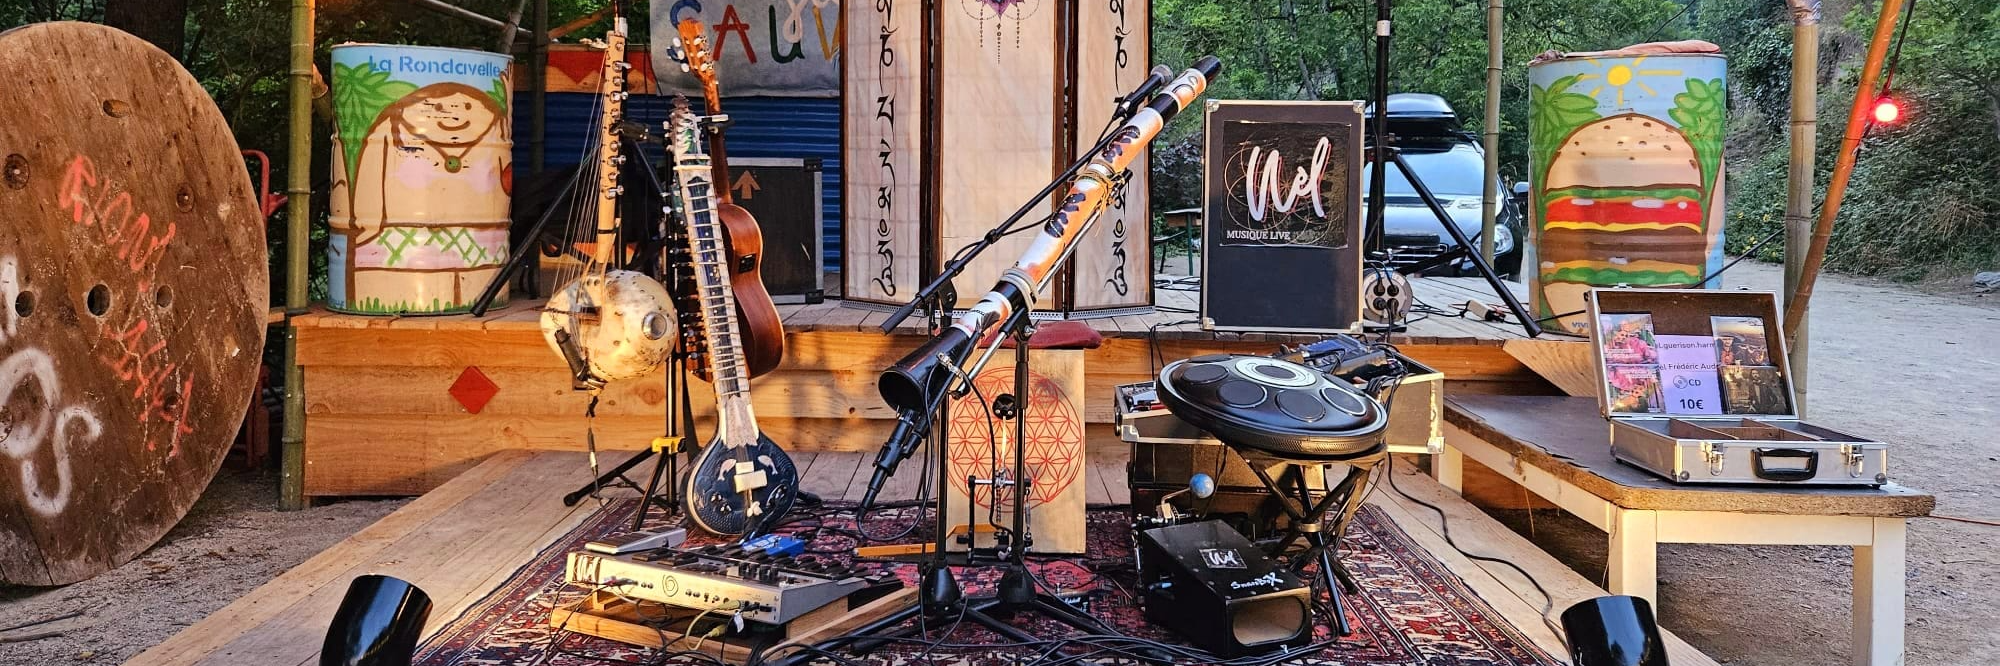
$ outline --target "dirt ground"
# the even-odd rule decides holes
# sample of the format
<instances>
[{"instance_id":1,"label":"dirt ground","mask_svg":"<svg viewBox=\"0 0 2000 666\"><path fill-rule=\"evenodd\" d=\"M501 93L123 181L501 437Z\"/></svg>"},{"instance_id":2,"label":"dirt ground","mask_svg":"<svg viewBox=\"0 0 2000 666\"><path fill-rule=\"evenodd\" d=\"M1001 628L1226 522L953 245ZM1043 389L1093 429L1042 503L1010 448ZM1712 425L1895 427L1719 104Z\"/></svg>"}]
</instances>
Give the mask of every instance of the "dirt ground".
<instances>
[{"instance_id":1,"label":"dirt ground","mask_svg":"<svg viewBox=\"0 0 2000 666\"><path fill-rule=\"evenodd\" d=\"M0 643L0 665L92 663L117 664L162 641L405 504L407 500L346 501L297 512L277 511L277 474L273 471L224 470L216 477L185 519L153 548L126 565L86 581L60 588L27 588L0 586L0 629L80 612L80 616L0 633L0 640L46 632L62 632L58 636L17 643Z\"/></svg>"},{"instance_id":2,"label":"dirt ground","mask_svg":"<svg viewBox=\"0 0 2000 666\"><path fill-rule=\"evenodd\" d=\"M2000 441L1993 437L2000 421L2000 296L1980 297L1961 286L1955 293L1925 294L1901 285L1842 276L1824 276L1817 284L1812 304L1809 421L1891 443L1891 473L1900 484L1930 491L1939 498L1935 514L2000 521ZM1669 544L1662 546L1658 565L1661 623L1722 663L1761 666L1848 664L1851 576L1850 549L1830 547L1759 547ZM1921 518L1908 526L1907 661L1911 666L2000 664L2000 528ZM1589 578L1603 581L1606 535L1578 519L1550 510L1503 512L1499 517ZM1745 262L1724 276L1729 287L1779 291L1783 274L1778 267Z\"/></svg>"},{"instance_id":3,"label":"dirt ground","mask_svg":"<svg viewBox=\"0 0 2000 666\"><path fill-rule=\"evenodd\" d=\"M2000 297L1989 299L1964 293L1926 294L1908 287L1831 275L1819 283L1813 324L1812 419L1820 424L1864 434L1895 444L1892 461L1899 482L1936 493L1939 514L2000 519L2000 442L1988 438L2000 423ZM20 629L0 630L0 641L53 630L61 635L24 642L0 642L0 664L117 663L151 646L399 507L404 501L349 501L293 513L276 511L275 474L225 470L187 517L162 543L126 566L82 583L55 589L0 588L0 629L81 611L77 617ZM1660 556L1661 615L1666 625L1723 663L1750 666L1846 664L1851 560L1846 548L1666 545ZM2000 656L2000 528L1918 519L1909 529L1909 665L1993 664ZM1499 516L1591 578L1602 578L1605 536L1580 521L1552 511L1510 511ZM1745 263L1727 275L1730 285L1776 290L1781 276L1776 267Z\"/></svg>"}]
</instances>

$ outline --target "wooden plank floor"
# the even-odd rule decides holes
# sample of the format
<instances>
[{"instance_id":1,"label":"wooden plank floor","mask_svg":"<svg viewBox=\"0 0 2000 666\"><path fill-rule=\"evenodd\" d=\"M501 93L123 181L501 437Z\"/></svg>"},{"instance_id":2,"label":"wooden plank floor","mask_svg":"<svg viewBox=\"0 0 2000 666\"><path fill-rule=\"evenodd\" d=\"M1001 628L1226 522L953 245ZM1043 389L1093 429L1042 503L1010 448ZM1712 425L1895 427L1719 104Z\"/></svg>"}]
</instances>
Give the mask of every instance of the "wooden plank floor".
<instances>
[{"instance_id":1,"label":"wooden plank floor","mask_svg":"<svg viewBox=\"0 0 2000 666\"><path fill-rule=\"evenodd\" d=\"M1156 286L1154 293L1157 310L1135 314L1081 319L1107 337L1141 338L1150 336L1171 340L1244 339L1280 341L1321 337L1203 331L1195 322L1199 308L1198 282L1179 286ZM309 328L376 328L434 330L538 330L541 301L522 298L498 307L481 319L468 314L412 317L345 315L316 308L313 312L293 318L294 325ZM777 306L787 332L831 331L835 332L874 331L886 319L889 307L845 303L831 298L817 304L789 304ZM1501 345L1505 340L1525 338L1519 326L1498 325L1464 318L1432 315L1415 319L1407 332L1391 337L1397 343ZM1425 277L1413 280L1413 291L1420 301L1443 310L1457 311L1469 300L1499 303L1496 293L1480 278ZM899 326L897 333L919 334L924 322L915 316ZM1526 299L1523 285L1507 282L1519 298Z\"/></svg>"},{"instance_id":2,"label":"wooden plank floor","mask_svg":"<svg viewBox=\"0 0 2000 666\"><path fill-rule=\"evenodd\" d=\"M495 587L538 550L574 527L595 508L588 501L576 508L563 508L558 495L588 479L588 469L581 453L507 451L492 458L126 663L135 665L200 664L215 666L303 666L316 663L325 627L352 577L379 572L408 579L430 594L436 606L426 631L435 631ZM1546 602L1527 580L1501 566L1475 563L1446 544L1437 514L1383 487L1369 498L1435 557L1462 578L1503 617L1551 654L1563 655L1563 647L1539 616ZM1553 597L1553 612L1605 592L1419 473L1414 464L1395 465L1396 487L1442 508L1451 517L1452 533L1461 545L1479 554L1506 558L1524 567ZM866 453L806 452L796 457L804 487L831 500L858 500L868 480ZM1123 445L1091 446L1089 502L1122 503L1129 500L1123 473L1127 452ZM1677 666L1708 666L1716 663L1670 635L1670 655ZM916 473L899 475L884 498L914 497Z\"/></svg>"}]
</instances>

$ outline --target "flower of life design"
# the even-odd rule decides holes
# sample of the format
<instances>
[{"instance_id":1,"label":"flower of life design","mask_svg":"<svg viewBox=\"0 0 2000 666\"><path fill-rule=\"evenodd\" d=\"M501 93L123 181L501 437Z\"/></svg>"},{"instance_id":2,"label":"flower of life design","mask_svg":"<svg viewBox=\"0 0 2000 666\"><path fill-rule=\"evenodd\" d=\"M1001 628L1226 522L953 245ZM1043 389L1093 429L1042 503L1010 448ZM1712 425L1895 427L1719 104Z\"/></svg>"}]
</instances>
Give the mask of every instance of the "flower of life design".
<instances>
[{"instance_id":1,"label":"flower of life design","mask_svg":"<svg viewBox=\"0 0 2000 666\"><path fill-rule=\"evenodd\" d=\"M1029 476L1034 483L1028 506L1031 510L1056 499L1083 475L1083 418L1061 386L1053 378L1031 371L1026 413L1026 441L1025 460ZM991 509L1012 509L1012 490L1002 487L997 507L994 502L994 486L984 485L972 490L967 487L968 476L991 478L995 464L1011 472L1013 423L991 418L976 397L970 394L954 401L951 407L949 466L951 482L958 493L969 494L977 507ZM975 386L989 400L1014 388L1013 367L989 368L975 378ZM995 446L992 436L999 435L1001 446Z\"/></svg>"}]
</instances>

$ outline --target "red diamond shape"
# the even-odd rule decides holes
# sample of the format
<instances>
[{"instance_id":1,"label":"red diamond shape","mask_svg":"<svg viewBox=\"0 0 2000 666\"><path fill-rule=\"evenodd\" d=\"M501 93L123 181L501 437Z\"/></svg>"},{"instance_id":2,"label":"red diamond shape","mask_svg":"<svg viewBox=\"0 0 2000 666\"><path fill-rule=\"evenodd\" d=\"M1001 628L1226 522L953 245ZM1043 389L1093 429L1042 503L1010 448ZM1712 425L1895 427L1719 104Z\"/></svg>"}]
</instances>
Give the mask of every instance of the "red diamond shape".
<instances>
[{"instance_id":1,"label":"red diamond shape","mask_svg":"<svg viewBox=\"0 0 2000 666\"><path fill-rule=\"evenodd\" d=\"M475 366L467 366L448 391L468 413L479 414L490 400L497 394L499 387Z\"/></svg>"}]
</instances>

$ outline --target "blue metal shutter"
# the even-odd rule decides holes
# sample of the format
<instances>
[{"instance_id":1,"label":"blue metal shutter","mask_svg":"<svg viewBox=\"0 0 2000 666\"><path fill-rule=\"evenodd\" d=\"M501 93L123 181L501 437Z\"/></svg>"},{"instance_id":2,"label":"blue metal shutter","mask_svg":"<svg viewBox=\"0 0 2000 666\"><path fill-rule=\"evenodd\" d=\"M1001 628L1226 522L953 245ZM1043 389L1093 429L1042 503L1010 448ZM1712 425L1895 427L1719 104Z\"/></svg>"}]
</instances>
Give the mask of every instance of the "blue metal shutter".
<instances>
[{"instance_id":1,"label":"blue metal shutter","mask_svg":"<svg viewBox=\"0 0 2000 666\"><path fill-rule=\"evenodd\" d=\"M728 150L731 157L819 158L823 169L823 253L828 267L839 267L842 247L840 125L839 99L758 97L725 98L724 106L733 123L727 133ZM549 93L546 98L544 163L547 168L565 168L579 163L592 129L595 95L581 93ZM634 94L627 102L628 119L657 127L665 120L672 101L668 96ZM517 92L515 107L515 157L520 170L527 170L530 145L528 139L530 95ZM664 152L653 148L647 155L656 165L664 165Z\"/></svg>"}]
</instances>

